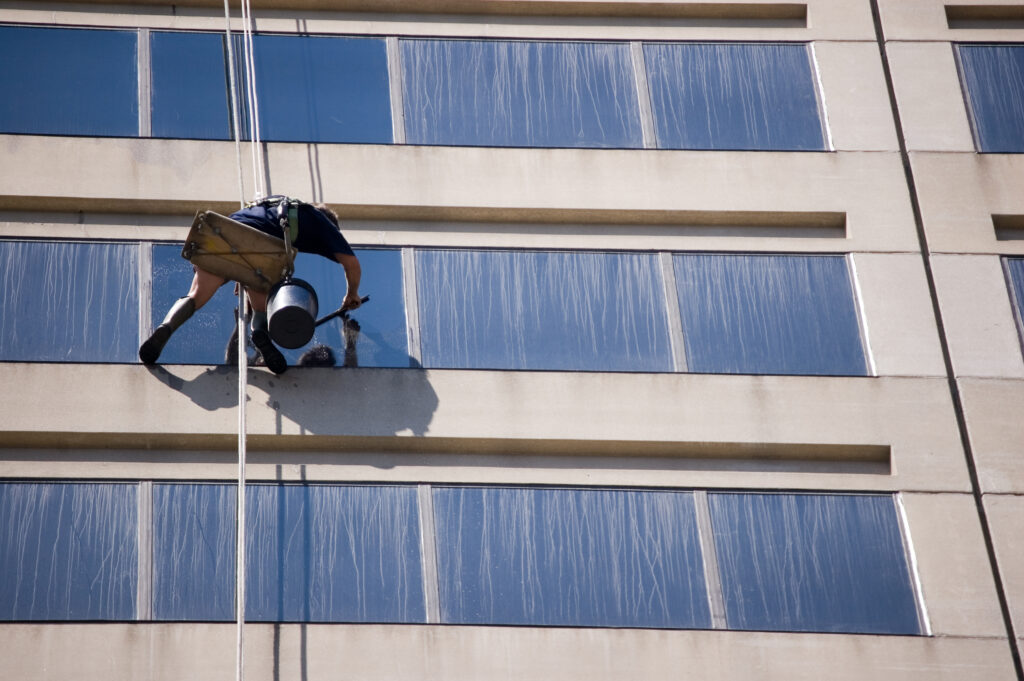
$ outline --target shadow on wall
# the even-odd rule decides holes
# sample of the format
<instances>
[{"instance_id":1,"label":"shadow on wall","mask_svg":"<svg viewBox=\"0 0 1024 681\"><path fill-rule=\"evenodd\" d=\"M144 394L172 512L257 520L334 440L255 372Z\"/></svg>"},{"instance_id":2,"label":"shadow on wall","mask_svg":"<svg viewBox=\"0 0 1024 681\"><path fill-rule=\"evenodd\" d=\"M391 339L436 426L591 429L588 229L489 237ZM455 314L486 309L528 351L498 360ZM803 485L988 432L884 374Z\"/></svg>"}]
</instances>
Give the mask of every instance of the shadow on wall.
<instances>
[{"instance_id":1,"label":"shadow on wall","mask_svg":"<svg viewBox=\"0 0 1024 681\"><path fill-rule=\"evenodd\" d=\"M386 436L395 434L422 436L426 434L438 405L438 398L428 379L426 371L410 358L410 369L334 367L291 367L285 374L277 376L263 368L251 367L248 376L250 411L259 400L275 412L275 434ZM237 407L238 369L226 366L211 368L191 379L182 378L162 366L150 366L148 371L170 388L186 396L195 404L208 411ZM265 393L262 399L257 391Z\"/></svg>"}]
</instances>

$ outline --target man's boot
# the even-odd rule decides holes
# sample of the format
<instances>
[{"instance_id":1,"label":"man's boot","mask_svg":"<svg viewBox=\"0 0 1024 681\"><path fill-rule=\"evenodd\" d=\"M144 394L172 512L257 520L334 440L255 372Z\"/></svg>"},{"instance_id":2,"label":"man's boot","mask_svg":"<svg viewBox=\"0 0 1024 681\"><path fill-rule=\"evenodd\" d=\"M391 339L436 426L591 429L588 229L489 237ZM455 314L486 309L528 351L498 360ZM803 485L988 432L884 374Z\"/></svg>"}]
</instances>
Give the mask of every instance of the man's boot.
<instances>
[{"instance_id":1,"label":"man's boot","mask_svg":"<svg viewBox=\"0 0 1024 681\"><path fill-rule=\"evenodd\" d=\"M191 317L195 310L195 303L193 299L188 297L178 299L171 307L162 323L155 329L150 337L140 346L139 353L140 360L145 364L150 365L155 364L167 342L175 330Z\"/></svg>"},{"instance_id":2,"label":"man's boot","mask_svg":"<svg viewBox=\"0 0 1024 681\"><path fill-rule=\"evenodd\" d=\"M275 374L283 374L287 369L287 361L281 352L274 344L268 331L266 313L253 311L251 326L251 340L259 352L266 366Z\"/></svg>"}]
</instances>

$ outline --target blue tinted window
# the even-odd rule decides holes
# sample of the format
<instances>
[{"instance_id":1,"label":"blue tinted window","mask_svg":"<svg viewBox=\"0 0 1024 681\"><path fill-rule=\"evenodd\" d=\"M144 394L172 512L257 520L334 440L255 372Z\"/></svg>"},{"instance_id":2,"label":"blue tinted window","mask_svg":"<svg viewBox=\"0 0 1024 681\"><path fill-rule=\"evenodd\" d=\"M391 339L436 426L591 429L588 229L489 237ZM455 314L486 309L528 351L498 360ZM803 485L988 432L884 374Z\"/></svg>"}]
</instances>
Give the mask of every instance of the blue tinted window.
<instances>
[{"instance_id":1,"label":"blue tinted window","mask_svg":"<svg viewBox=\"0 0 1024 681\"><path fill-rule=\"evenodd\" d=\"M674 256L676 281L689 371L723 373L838 375L864 375L867 371L846 260L839 256L737 255L682 254Z\"/></svg>"},{"instance_id":2,"label":"blue tinted window","mask_svg":"<svg viewBox=\"0 0 1024 681\"><path fill-rule=\"evenodd\" d=\"M685 628L711 626L692 494L676 492L642 492L583 490L440 488L434 490L442 621L449 623L654 627Z\"/></svg>"},{"instance_id":3,"label":"blue tinted window","mask_svg":"<svg viewBox=\"0 0 1024 681\"><path fill-rule=\"evenodd\" d=\"M127 362L137 361L138 338L137 245L98 243L0 241L0 359L11 361Z\"/></svg>"},{"instance_id":4,"label":"blue tinted window","mask_svg":"<svg viewBox=\"0 0 1024 681\"><path fill-rule=\"evenodd\" d=\"M629 49L627 44L591 43L434 40L403 40L401 44L406 131L410 144L561 147L642 147L638 102Z\"/></svg>"},{"instance_id":5,"label":"blue tinted window","mask_svg":"<svg viewBox=\"0 0 1024 681\"><path fill-rule=\"evenodd\" d=\"M263 621L421 622L425 620L415 488L358 486L253 485L247 487L247 618ZM229 485L160 484L154 486L154 612L157 620L233 620L236 487Z\"/></svg>"},{"instance_id":6,"label":"blue tinted window","mask_svg":"<svg viewBox=\"0 0 1024 681\"><path fill-rule=\"evenodd\" d=\"M171 337L160 356L160 364L222 364L225 360L226 349L236 324L235 311L239 300L233 293L233 286L229 284L220 288L210 301L199 310L182 326ZM175 301L188 293L193 275L192 265L181 256L181 244L154 244L152 254L152 301L151 305L152 329L160 324Z\"/></svg>"},{"instance_id":7,"label":"blue tinted window","mask_svg":"<svg viewBox=\"0 0 1024 681\"><path fill-rule=\"evenodd\" d=\"M916 605L905 557L894 501L891 496L782 494L708 494L729 629L908 634L920 633Z\"/></svg>"},{"instance_id":8,"label":"blue tinted window","mask_svg":"<svg viewBox=\"0 0 1024 681\"><path fill-rule=\"evenodd\" d=\"M259 35L254 38L256 72L262 136L264 140L322 142L391 143L392 129L386 48L384 39Z\"/></svg>"},{"instance_id":9,"label":"blue tinted window","mask_svg":"<svg viewBox=\"0 0 1024 681\"><path fill-rule=\"evenodd\" d=\"M136 485L118 484L0 483L0 574L0 620L134 620L137 585L137 514Z\"/></svg>"},{"instance_id":10,"label":"blue tinted window","mask_svg":"<svg viewBox=\"0 0 1024 681\"><path fill-rule=\"evenodd\" d=\"M656 255L617 253L419 250L416 261L422 357L426 367L626 371L672 371L672 362L661 274Z\"/></svg>"},{"instance_id":11,"label":"blue tinted window","mask_svg":"<svg viewBox=\"0 0 1024 681\"><path fill-rule=\"evenodd\" d=\"M1018 322L1023 332L1024 330L1024 259L1018 258L1011 258L1006 260L1007 271L1010 281L1011 297L1015 305Z\"/></svg>"},{"instance_id":12,"label":"blue tinted window","mask_svg":"<svg viewBox=\"0 0 1024 681\"><path fill-rule=\"evenodd\" d=\"M5 94L0 99L0 133L53 134L95 136L133 136L138 134L138 103L137 51L136 32L0 26L0 90Z\"/></svg>"},{"instance_id":13,"label":"blue tinted window","mask_svg":"<svg viewBox=\"0 0 1024 681\"><path fill-rule=\"evenodd\" d=\"M1024 45L959 45L958 49L963 79L979 149L985 152L1024 152Z\"/></svg>"},{"instance_id":14,"label":"blue tinted window","mask_svg":"<svg viewBox=\"0 0 1024 681\"><path fill-rule=\"evenodd\" d=\"M658 144L659 148L738 150L824 150L825 143L808 46L800 44L689 43L682 44L651 44L643 45Z\"/></svg>"},{"instance_id":15,"label":"blue tinted window","mask_svg":"<svg viewBox=\"0 0 1024 681\"><path fill-rule=\"evenodd\" d=\"M173 33L153 32L151 36L151 116L152 134L156 137L210 139L228 139L232 137L227 68L223 36L215 33Z\"/></svg>"}]
</instances>

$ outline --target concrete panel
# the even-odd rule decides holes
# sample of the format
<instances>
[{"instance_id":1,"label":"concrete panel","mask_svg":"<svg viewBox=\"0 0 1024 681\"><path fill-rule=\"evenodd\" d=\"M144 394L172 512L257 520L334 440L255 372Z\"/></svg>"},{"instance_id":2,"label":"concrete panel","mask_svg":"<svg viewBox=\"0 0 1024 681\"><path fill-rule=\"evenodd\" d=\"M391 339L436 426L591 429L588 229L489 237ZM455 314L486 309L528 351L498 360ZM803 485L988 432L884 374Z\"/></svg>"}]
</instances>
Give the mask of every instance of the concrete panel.
<instances>
[{"instance_id":1,"label":"concrete panel","mask_svg":"<svg viewBox=\"0 0 1024 681\"><path fill-rule=\"evenodd\" d=\"M877 44L872 42L819 42L813 46L821 78L826 112L834 149L841 151L898 151L899 147Z\"/></svg>"},{"instance_id":2,"label":"concrete panel","mask_svg":"<svg viewBox=\"0 0 1024 681\"><path fill-rule=\"evenodd\" d=\"M922 260L918 255L856 253L852 258L859 296L864 313L866 335L876 373L882 376L944 376L945 368ZM901 295L893 295L893 291L899 291Z\"/></svg>"},{"instance_id":3,"label":"concrete panel","mask_svg":"<svg viewBox=\"0 0 1024 681\"><path fill-rule=\"evenodd\" d=\"M975 148L962 92L959 81L952 46L948 43L910 43L888 42L887 51L907 148L911 151L956 151L973 152Z\"/></svg>"},{"instance_id":4,"label":"concrete panel","mask_svg":"<svg viewBox=\"0 0 1024 681\"><path fill-rule=\"evenodd\" d=\"M955 374L962 377L1024 378L1024 357L1002 263L998 256L934 255L931 260L936 287Z\"/></svg>"},{"instance_id":5,"label":"concrete panel","mask_svg":"<svg viewBox=\"0 0 1024 681\"><path fill-rule=\"evenodd\" d=\"M973 496L968 494L903 494L902 498L906 513L925 605L932 635L1005 636L1006 632L983 538L977 507Z\"/></svg>"},{"instance_id":6,"label":"concrete panel","mask_svg":"<svg viewBox=\"0 0 1024 681\"><path fill-rule=\"evenodd\" d=\"M611 212L621 221L649 227L652 221L727 226L728 215L740 214L747 223L800 229L803 223L787 224L786 214L845 214L846 239L777 240L773 251L784 248L840 250L915 251L919 248L901 162L897 153L777 153L471 148L364 145L322 145L314 152L307 144L269 144L270 191L306 198L319 198L338 207L344 216L359 211L387 218L400 211L406 220L423 213L433 219L484 211L488 220L511 222L521 219L580 222L578 211ZM0 136L0 153L9 161L0 168L0 208L15 210L77 210L187 213L202 205L237 205L239 191L233 142ZM693 239L690 248L751 248L714 235ZM461 234L462 246L480 245L471 232ZM644 240L643 247L658 247L657 233ZM530 238L516 239L520 247L536 245ZM673 245L683 243L684 234L673 234Z\"/></svg>"},{"instance_id":7,"label":"concrete panel","mask_svg":"<svg viewBox=\"0 0 1024 681\"><path fill-rule=\"evenodd\" d=\"M1005 493L1024 494L1024 427L1021 422L1021 407L1024 403L1024 380L959 379L962 402L980 484L985 493Z\"/></svg>"},{"instance_id":8,"label":"concrete panel","mask_svg":"<svg viewBox=\"0 0 1024 681\"><path fill-rule=\"evenodd\" d=\"M246 680L295 679L310 681L343 678L389 681L456 681L544 679L574 681L701 679L705 681L775 678L797 681L819 681L825 669L831 681L1011 681L1015 675L1005 639L939 637L853 636L743 632L559 629L500 627L349 625L248 625L246 629ZM21 681L135 681L220 680L234 677L234 626L230 624L146 624L20 625L0 624L0 676Z\"/></svg>"},{"instance_id":9,"label":"concrete panel","mask_svg":"<svg viewBox=\"0 0 1024 681\"><path fill-rule=\"evenodd\" d=\"M986 513L993 541L1000 574L1017 640L1018 650L1024 649L1024 535L1021 531L1021 520L1024 516L1024 496L994 495L989 494L984 497Z\"/></svg>"},{"instance_id":10,"label":"concrete panel","mask_svg":"<svg viewBox=\"0 0 1024 681\"><path fill-rule=\"evenodd\" d=\"M1020 9L1020 0L879 0L879 8L886 40L991 41L1024 41L1024 23L1020 19L1006 18L994 21L976 21L948 22L945 9L946 5L980 5L999 8Z\"/></svg>"},{"instance_id":11,"label":"concrete panel","mask_svg":"<svg viewBox=\"0 0 1024 681\"><path fill-rule=\"evenodd\" d=\"M612 470L633 468L629 478L635 484L687 486L701 484L864 489L968 490L969 485L946 380L934 379L797 377L361 369L293 369L280 378L260 369L250 372L248 434L258 449L292 452L275 463L308 463L301 452L336 452L330 463L346 463L347 455L374 451L487 454L494 451L508 458L488 462L486 457L466 462L477 470L458 471L459 464L443 459L463 479L474 476L543 482L557 464L531 460L525 472L517 470L519 456L667 457L660 466L649 461L604 463L603 480L615 480ZM144 450L128 460L149 463L148 472L159 478L164 464L183 474L209 475L194 455L178 461L144 453L149 448L180 450L235 450L237 373L196 367L168 367L6 364L1 367L4 384L20 387L0 394L0 427L7 447L126 447ZM24 476L26 465L45 477L68 474L59 461L37 462L3 462L0 475ZM590 460L558 473L564 481L588 485L593 479L585 466ZM786 459L790 468L737 467L733 459ZM889 466L843 469L851 457L854 464L881 460ZM317 474L344 480L349 472L327 466ZM215 476L231 478L235 474L226 460ZM429 474L434 480L453 474L447 467ZM813 460L805 469L794 463L795 458ZM420 480L404 469L394 476ZM430 456L414 463L430 468ZM878 447L890 455L874 459ZM357 459L357 468L373 458ZM262 472L273 480L274 469Z\"/></svg>"},{"instance_id":12,"label":"concrete panel","mask_svg":"<svg viewBox=\"0 0 1024 681\"><path fill-rule=\"evenodd\" d=\"M453 13L438 8L454 4L444 0L421 1L341 0L275 0L265 3L253 2L257 31L395 35L422 35L459 37L612 39L617 40L874 40L874 32L869 4L855 0L807 0L802 3L779 3L774 0L705 0L699 3L673 2L638 3L631 0L606 3L624 8L641 6L632 17L599 11L603 0L589 3L589 11L573 15L497 16L492 13L477 14ZM4 8L5 21L64 25L134 27L163 29L223 31L223 7L214 0L187 0L172 7L163 2L142 1L143 6L119 14L117 5L106 2L84 2L44 8L25 3ZM807 19L773 18L755 7L759 5L806 4ZM726 5L725 16L714 18L714 5ZM241 22L235 18L233 30L241 30ZM462 0L463 8L480 2ZM568 5L576 0L567 0L551 4ZM702 10L706 16L692 16L695 10Z\"/></svg>"},{"instance_id":13,"label":"concrete panel","mask_svg":"<svg viewBox=\"0 0 1024 681\"><path fill-rule=\"evenodd\" d=\"M1024 193L1020 189L1024 184L1024 156L1000 154L968 154L912 153L911 160L919 200L930 251L938 252L1024 254L1024 230L997 232L993 220L993 215L1024 216Z\"/></svg>"}]
</instances>

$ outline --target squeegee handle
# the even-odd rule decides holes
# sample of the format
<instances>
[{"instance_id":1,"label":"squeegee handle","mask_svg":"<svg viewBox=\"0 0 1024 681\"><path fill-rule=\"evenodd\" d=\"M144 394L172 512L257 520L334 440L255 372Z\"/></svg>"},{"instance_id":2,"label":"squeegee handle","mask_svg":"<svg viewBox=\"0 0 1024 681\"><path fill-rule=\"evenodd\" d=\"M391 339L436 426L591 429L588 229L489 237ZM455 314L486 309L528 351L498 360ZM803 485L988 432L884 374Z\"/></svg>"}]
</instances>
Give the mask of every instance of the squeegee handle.
<instances>
[{"instance_id":1,"label":"squeegee handle","mask_svg":"<svg viewBox=\"0 0 1024 681\"><path fill-rule=\"evenodd\" d=\"M318 326L337 317L347 318L348 314L348 310L340 308L316 321L314 326ZM363 296L360 301L361 303L365 303L370 300L370 296Z\"/></svg>"}]
</instances>

